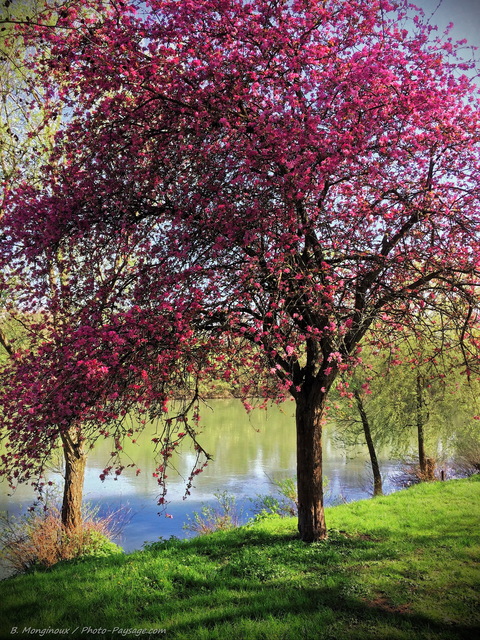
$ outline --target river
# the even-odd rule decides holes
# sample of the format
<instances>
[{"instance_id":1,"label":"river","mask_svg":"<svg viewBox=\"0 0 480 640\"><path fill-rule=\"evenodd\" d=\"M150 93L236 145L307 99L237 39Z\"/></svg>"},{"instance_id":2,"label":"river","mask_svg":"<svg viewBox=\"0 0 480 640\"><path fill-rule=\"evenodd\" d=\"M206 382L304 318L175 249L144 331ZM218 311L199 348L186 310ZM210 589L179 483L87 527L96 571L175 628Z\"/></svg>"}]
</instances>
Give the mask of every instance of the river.
<instances>
[{"instance_id":1,"label":"river","mask_svg":"<svg viewBox=\"0 0 480 640\"><path fill-rule=\"evenodd\" d=\"M100 515L120 510L124 521L119 543L126 551L142 548L143 543L172 536L185 537L190 534L183 528L188 516L205 504L215 504L215 493L226 491L234 496L244 512L243 519L247 519L252 513L253 504L249 499L261 494L274 493L273 481L295 476L296 459L295 452L294 406L292 402L247 414L239 400L213 400L202 411L203 432L200 438L201 445L214 457L204 471L195 478L195 487L187 500L183 500L185 485L195 458L193 451L187 448L174 461L176 471L169 473L167 517L159 514L156 498L159 492L157 482L152 474L155 467L152 441L153 427L147 427L135 444L128 443L124 453L135 461L136 468L126 469L118 479L108 477L102 482L98 477L108 462L112 444L103 441L89 454L84 497L86 502L99 508ZM370 497L371 483L366 446L346 451L336 443L332 426L325 428L324 443L324 473L328 480L326 499L327 504ZM34 497L29 489L21 486L9 497L7 485L3 482L0 486L0 510L16 515L26 510ZM399 464L390 459L390 451L380 449L379 456L386 492L394 491L393 476ZM59 481L60 476L52 471L48 479ZM142 470L137 476L136 467Z\"/></svg>"}]
</instances>

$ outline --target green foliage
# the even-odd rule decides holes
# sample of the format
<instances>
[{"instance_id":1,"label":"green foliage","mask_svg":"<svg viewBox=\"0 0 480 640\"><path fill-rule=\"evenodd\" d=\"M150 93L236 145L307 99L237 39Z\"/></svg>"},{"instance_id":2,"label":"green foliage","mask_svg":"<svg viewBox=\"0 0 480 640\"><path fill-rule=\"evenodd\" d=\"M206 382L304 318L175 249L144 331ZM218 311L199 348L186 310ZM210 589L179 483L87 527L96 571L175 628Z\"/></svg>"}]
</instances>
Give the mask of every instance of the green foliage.
<instances>
[{"instance_id":1,"label":"green foliage","mask_svg":"<svg viewBox=\"0 0 480 640\"><path fill-rule=\"evenodd\" d=\"M467 480L422 484L386 497L328 508L327 516L330 527L328 540L307 545L296 538L296 519L273 517L250 526L185 540L170 540L148 546L144 551L101 558L86 558L80 563L61 563L48 572L35 572L0 582L3 619L0 634L8 636L12 626L43 628L83 628L166 629L166 637L176 640L199 638L206 640L294 640L373 639L422 640L464 640L476 638L480 617L477 568L480 557L480 480L474 477ZM99 633L95 637L112 639L112 633Z\"/></svg>"},{"instance_id":2,"label":"green foliage","mask_svg":"<svg viewBox=\"0 0 480 640\"><path fill-rule=\"evenodd\" d=\"M410 335L392 346L394 353L382 351L366 345L362 354L363 364L358 366L352 376L344 378L346 385L341 392L333 390L331 407L331 417L336 426L336 440L347 448L364 443L362 424L355 401L348 394L356 389L360 394L370 425L375 446L388 447L393 457L413 456L417 454L416 427L419 409L424 428L426 448L429 456L440 462L443 454L452 455L455 449L455 441L451 434L478 433L478 424L474 418L479 412L478 399L480 390L478 381L465 375L458 350L441 352L442 343L440 338L425 345ZM417 381L419 375L421 382L421 406L418 408Z\"/></svg>"},{"instance_id":3,"label":"green foliage","mask_svg":"<svg viewBox=\"0 0 480 640\"><path fill-rule=\"evenodd\" d=\"M107 557L113 554L123 553L123 549L113 542L103 533L95 529L91 529L84 532L81 542L81 547L78 556L81 557L97 557L95 558ZM72 538L66 535L65 536L67 542Z\"/></svg>"}]
</instances>

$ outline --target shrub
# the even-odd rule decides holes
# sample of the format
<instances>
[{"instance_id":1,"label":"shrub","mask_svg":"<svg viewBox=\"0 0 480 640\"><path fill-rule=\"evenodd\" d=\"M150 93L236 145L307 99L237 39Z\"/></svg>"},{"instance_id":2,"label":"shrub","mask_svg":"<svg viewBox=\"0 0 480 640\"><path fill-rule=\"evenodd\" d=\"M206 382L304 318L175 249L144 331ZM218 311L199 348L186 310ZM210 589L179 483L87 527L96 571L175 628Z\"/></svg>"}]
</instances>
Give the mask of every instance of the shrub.
<instances>
[{"instance_id":1,"label":"shrub","mask_svg":"<svg viewBox=\"0 0 480 640\"><path fill-rule=\"evenodd\" d=\"M226 491L214 494L217 501L218 506L203 504L201 508L200 512L194 511L192 517L187 516L187 520L182 528L198 535L205 535L215 531L226 530L232 529L240 526L242 513L238 509L235 497Z\"/></svg>"},{"instance_id":2,"label":"shrub","mask_svg":"<svg viewBox=\"0 0 480 640\"><path fill-rule=\"evenodd\" d=\"M298 515L298 502L296 482L296 478L285 478L287 479L271 481L277 492L273 495L257 495L255 499L251 499L254 503L255 521L263 519L272 515L278 515L282 517L292 517ZM324 487L329 483L326 477L324 479Z\"/></svg>"},{"instance_id":3,"label":"shrub","mask_svg":"<svg viewBox=\"0 0 480 640\"><path fill-rule=\"evenodd\" d=\"M471 436L461 439L457 444L457 452L454 463L456 474L466 478L480 473L480 440Z\"/></svg>"},{"instance_id":4,"label":"shrub","mask_svg":"<svg viewBox=\"0 0 480 640\"><path fill-rule=\"evenodd\" d=\"M8 566L18 573L26 571L33 567L49 567L61 561L85 556L103 557L122 552L121 548L110 540L114 533L114 519L113 515L102 518L97 518L95 513L89 512L85 518L81 527L73 533L65 531L61 522L61 514L57 508L50 508L44 512L35 512L19 518L4 516L0 524L0 556Z\"/></svg>"},{"instance_id":5,"label":"shrub","mask_svg":"<svg viewBox=\"0 0 480 640\"><path fill-rule=\"evenodd\" d=\"M424 472L421 469L417 458L407 458L402 461L400 470L396 475L394 479L396 485L402 487L408 487L423 482L428 482L438 480L437 473L437 462L436 458L426 457L426 468Z\"/></svg>"}]
</instances>

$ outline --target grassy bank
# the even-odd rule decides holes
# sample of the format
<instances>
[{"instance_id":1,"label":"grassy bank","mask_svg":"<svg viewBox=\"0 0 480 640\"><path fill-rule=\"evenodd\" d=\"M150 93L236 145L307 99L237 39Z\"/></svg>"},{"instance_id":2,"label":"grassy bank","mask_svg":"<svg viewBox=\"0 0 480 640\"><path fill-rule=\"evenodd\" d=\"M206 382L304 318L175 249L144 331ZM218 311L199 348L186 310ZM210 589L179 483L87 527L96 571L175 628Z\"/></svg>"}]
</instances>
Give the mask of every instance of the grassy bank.
<instances>
[{"instance_id":1,"label":"grassy bank","mask_svg":"<svg viewBox=\"0 0 480 640\"><path fill-rule=\"evenodd\" d=\"M447 640L478 637L480 626L479 588L480 578L480 478L420 485L384 498L328 508L329 540L309 546L295 539L296 520L270 519L249 527L192 540L157 543L143 552L66 563L51 569L13 578L0 583L1 637L33 637L50 628L42 637L104 638L137 637L148 638L242 640L318 639ZM59 633L70 628L68 636Z\"/></svg>"}]
</instances>

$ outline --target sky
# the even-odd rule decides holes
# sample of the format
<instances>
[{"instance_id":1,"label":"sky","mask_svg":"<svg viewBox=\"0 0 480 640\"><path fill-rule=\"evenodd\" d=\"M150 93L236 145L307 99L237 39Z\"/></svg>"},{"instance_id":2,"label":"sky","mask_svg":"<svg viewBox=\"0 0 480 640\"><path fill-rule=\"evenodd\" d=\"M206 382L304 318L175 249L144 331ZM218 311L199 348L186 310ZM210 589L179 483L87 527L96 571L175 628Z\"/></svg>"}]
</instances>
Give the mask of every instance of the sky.
<instances>
[{"instance_id":1,"label":"sky","mask_svg":"<svg viewBox=\"0 0 480 640\"><path fill-rule=\"evenodd\" d=\"M412 3L420 7L424 10L427 17L433 15L430 22L444 29L450 21L454 24L454 29L451 36L456 40L467 38L470 44L480 47L480 0L411 0ZM480 58L480 50L476 55Z\"/></svg>"}]
</instances>

